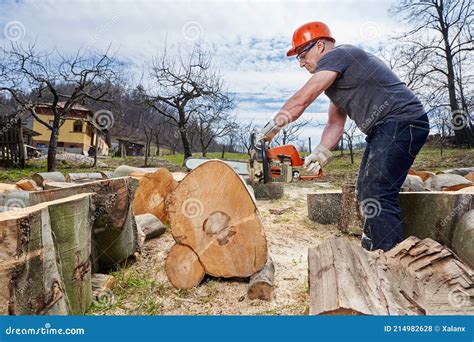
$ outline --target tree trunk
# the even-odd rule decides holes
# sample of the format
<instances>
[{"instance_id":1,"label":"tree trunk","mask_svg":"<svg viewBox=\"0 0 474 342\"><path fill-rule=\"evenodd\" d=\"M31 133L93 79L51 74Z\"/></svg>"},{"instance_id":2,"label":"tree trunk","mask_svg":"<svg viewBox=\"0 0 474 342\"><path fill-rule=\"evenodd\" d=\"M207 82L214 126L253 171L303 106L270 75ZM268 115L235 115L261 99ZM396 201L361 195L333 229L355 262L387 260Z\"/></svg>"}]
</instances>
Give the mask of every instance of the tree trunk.
<instances>
[{"instance_id":1,"label":"tree trunk","mask_svg":"<svg viewBox=\"0 0 474 342\"><path fill-rule=\"evenodd\" d=\"M226 147L225 143L222 148L221 157L223 160L225 156Z\"/></svg>"},{"instance_id":2,"label":"tree trunk","mask_svg":"<svg viewBox=\"0 0 474 342\"><path fill-rule=\"evenodd\" d=\"M56 160L57 148L59 132L60 125L59 124L59 118L55 117L52 124L52 126L51 135L48 148L47 165L47 170L48 172L52 172L56 171Z\"/></svg>"},{"instance_id":3,"label":"tree trunk","mask_svg":"<svg viewBox=\"0 0 474 342\"><path fill-rule=\"evenodd\" d=\"M140 179L138 188L137 188L132 205L134 215L148 214L152 214L158 218L163 222L169 222L169 217L165 205L165 201L168 195L174 191L178 184L174 179L172 174L166 168L161 168L153 173L147 173Z\"/></svg>"},{"instance_id":4,"label":"tree trunk","mask_svg":"<svg viewBox=\"0 0 474 342\"><path fill-rule=\"evenodd\" d=\"M186 160L188 158L192 157L192 154L190 144L187 135L186 128L184 127L179 127L179 130L183 146L184 154L183 167L184 165L184 160Z\"/></svg>"},{"instance_id":5,"label":"tree trunk","mask_svg":"<svg viewBox=\"0 0 474 342\"><path fill-rule=\"evenodd\" d=\"M39 173L35 173L32 177L32 178L36 183L38 186L43 187L45 181L65 182L66 180L64 176L61 172L43 172Z\"/></svg>"},{"instance_id":6,"label":"tree trunk","mask_svg":"<svg viewBox=\"0 0 474 342\"><path fill-rule=\"evenodd\" d=\"M99 173L69 173L66 177L66 182L73 183L84 183L91 182L104 179L103 174Z\"/></svg>"},{"instance_id":7,"label":"tree trunk","mask_svg":"<svg viewBox=\"0 0 474 342\"><path fill-rule=\"evenodd\" d=\"M474 272L467 266L462 264L449 249L430 239L421 240L415 237L410 237L385 254L380 250L369 253L357 244L340 238L331 240L308 251L310 300L310 315L351 315L355 314L372 315L443 315L468 314L474 310L474 303L470 299L474 294Z\"/></svg>"},{"instance_id":8,"label":"tree trunk","mask_svg":"<svg viewBox=\"0 0 474 342\"><path fill-rule=\"evenodd\" d=\"M220 160L211 160L197 167L182 180L170 197L168 210L170 217L171 232L176 242L190 247L198 256L206 272L212 276L221 277L248 277L262 268L267 259L267 243L255 203L244 181L230 166Z\"/></svg>"}]
</instances>

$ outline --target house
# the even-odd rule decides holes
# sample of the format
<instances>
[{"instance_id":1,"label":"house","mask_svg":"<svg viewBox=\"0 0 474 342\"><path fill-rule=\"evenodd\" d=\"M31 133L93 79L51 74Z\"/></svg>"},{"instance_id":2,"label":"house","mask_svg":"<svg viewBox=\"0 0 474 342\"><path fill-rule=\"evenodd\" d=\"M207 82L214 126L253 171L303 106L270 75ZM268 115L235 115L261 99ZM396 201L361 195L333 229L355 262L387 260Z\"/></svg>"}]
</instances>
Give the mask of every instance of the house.
<instances>
[{"instance_id":1,"label":"house","mask_svg":"<svg viewBox=\"0 0 474 342\"><path fill-rule=\"evenodd\" d=\"M108 155L110 147L105 133L100 130L96 129L93 124L93 111L83 106L76 105L65 119L59 131L57 151L62 151L87 155L92 146L97 145L98 155ZM31 137L31 145L38 148L46 152L51 135L51 131L37 120L30 114L23 118L26 127L31 130L40 133L38 135ZM46 122L52 123L53 119L53 114L51 104L44 104L36 107L36 112L39 118ZM65 103L60 101L57 106L62 108Z\"/></svg>"},{"instance_id":2,"label":"house","mask_svg":"<svg viewBox=\"0 0 474 342\"><path fill-rule=\"evenodd\" d=\"M117 138L116 141L116 151L117 155L121 157L132 156L142 156L144 155L144 151L145 145L142 143L138 141L132 141L131 139L125 138Z\"/></svg>"}]
</instances>

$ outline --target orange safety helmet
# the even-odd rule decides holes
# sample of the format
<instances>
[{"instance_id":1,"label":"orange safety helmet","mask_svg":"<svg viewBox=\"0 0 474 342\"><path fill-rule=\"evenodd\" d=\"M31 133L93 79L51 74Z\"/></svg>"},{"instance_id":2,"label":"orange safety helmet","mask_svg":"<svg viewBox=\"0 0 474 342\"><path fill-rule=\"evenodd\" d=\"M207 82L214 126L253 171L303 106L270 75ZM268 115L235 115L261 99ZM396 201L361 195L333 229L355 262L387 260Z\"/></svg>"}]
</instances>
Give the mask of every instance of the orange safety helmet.
<instances>
[{"instance_id":1,"label":"orange safety helmet","mask_svg":"<svg viewBox=\"0 0 474 342\"><path fill-rule=\"evenodd\" d=\"M333 38L329 28L327 25L321 22L309 22L297 28L293 35L292 43L293 47L287 52L287 56L293 56L297 54L297 50L313 40L318 39L328 39L335 43L335 39Z\"/></svg>"}]
</instances>

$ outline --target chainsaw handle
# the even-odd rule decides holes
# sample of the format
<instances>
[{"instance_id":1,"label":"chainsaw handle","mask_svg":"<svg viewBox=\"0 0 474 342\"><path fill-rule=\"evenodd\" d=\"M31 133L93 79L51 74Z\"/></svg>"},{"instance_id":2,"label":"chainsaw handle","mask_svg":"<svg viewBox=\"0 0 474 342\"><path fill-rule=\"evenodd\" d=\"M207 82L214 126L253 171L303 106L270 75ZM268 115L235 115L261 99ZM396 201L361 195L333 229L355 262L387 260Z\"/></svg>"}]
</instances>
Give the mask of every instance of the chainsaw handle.
<instances>
[{"instance_id":1,"label":"chainsaw handle","mask_svg":"<svg viewBox=\"0 0 474 342\"><path fill-rule=\"evenodd\" d=\"M267 152L266 146L266 142L263 140L259 143L261 143L261 148L263 167L263 182L266 183L269 181L270 174L269 167Z\"/></svg>"}]
</instances>

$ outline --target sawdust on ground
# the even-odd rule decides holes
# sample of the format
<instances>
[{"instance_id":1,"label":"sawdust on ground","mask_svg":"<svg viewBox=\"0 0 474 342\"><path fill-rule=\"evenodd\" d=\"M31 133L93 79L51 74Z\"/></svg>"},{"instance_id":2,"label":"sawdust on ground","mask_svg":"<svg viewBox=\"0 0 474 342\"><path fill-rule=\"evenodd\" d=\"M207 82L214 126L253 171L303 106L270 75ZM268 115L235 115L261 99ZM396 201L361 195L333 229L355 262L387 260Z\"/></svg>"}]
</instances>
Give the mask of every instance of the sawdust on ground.
<instances>
[{"instance_id":1,"label":"sawdust on ground","mask_svg":"<svg viewBox=\"0 0 474 342\"><path fill-rule=\"evenodd\" d=\"M307 252L309 247L317 246L330 238L342 235L335 226L316 224L308 219L306 195L314 191L316 187L309 185L304 186L291 184L286 186L284 198L277 200L257 202L268 242L269 251L275 263L275 278L274 299L269 302L258 300L250 300L246 297L248 284L246 279L226 279L206 278L197 288L190 290L175 290L167 279L164 269L164 263L167 252L174 242L169 231L159 238L147 241L142 254L137 262L116 273L117 277L116 295L110 308L96 308L96 314L122 315L139 314L193 315L305 315L308 310L308 273ZM271 214L281 208L284 213Z\"/></svg>"}]
</instances>

